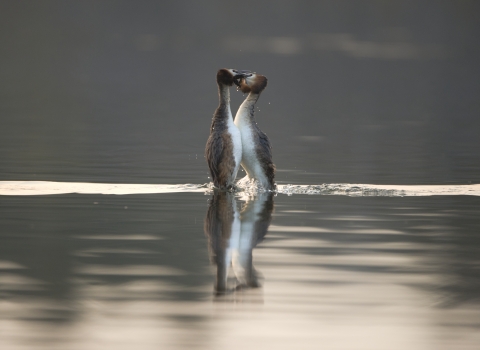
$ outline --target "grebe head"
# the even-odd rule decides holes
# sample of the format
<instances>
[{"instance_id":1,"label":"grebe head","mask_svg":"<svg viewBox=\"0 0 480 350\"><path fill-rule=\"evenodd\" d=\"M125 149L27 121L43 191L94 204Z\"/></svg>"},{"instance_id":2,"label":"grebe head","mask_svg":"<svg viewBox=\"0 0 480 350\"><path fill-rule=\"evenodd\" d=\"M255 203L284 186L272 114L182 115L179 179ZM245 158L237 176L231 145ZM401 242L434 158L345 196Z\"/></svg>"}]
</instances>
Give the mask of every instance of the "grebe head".
<instances>
[{"instance_id":1,"label":"grebe head","mask_svg":"<svg viewBox=\"0 0 480 350\"><path fill-rule=\"evenodd\" d=\"M251 92L255 94L259 94L266 88L268 79L265 76L254 73L253 73L248 76L244 76L240 78L240 82L239 86L241 91L244 93L249 93Z\"/></svg>"},{"instance_id":2,"label":"grebe head","mask_svg":"<svg viewBox=\"0 0 480 350\"><path fill-rule=\"evenodd\" d=\"M248 71L232 69L231 69L222 68L224 69L220 69L217 73L217 83L223 85L231 86L235 83L238 86L240 86L240 79L251 75L252 74Z\"/></svg>"}]
</instances>

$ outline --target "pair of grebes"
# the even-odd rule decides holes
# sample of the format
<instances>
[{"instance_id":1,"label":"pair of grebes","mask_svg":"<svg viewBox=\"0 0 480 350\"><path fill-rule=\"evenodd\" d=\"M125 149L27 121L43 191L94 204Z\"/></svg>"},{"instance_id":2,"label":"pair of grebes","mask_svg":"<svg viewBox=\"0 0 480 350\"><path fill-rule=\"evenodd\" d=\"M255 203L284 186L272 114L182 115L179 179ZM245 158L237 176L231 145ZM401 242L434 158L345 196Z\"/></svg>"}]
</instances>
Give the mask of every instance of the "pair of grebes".
<instances>
[{"instance_id":1,"label":"pair of grebes","mask_svg":"<svg viewBox=\"0 0 480 350\"><path fill-rule=\"evenodd\" d=\"M272 149L267 135L260 130L254 118L254 107L261 93L267 87L267 77L248 71L241 71L233 69L219 69L216 77L219 93L219 105L214 114L210 130L210 134L206 145L205 154L214 186L222 190L231 190L236 188L235 181L240 165L245 169L248 179L256 182L266 190L271 191L275 189L274 177L275 173L275 166L272 161ZM235 84L244 93L249 93L239 108L234 120L230 108L230 87Z\"/></svg>"},{"instance_id":2,"label":"pair of grebes","mask_svg":"<svg viewBox=\"0 0 480 350\"><path fill-rule=\"evenodd\" d=\"M275 167L272 161L271 146L267 136L258 128L254 116L254 107L262 91L267 87L267 77L258 74L230 69L220 69L217 73L217 81L219 93L219 105L214 114L206 147L205 154L214 186L221 191L214 191L205 220L204 230L209 242L210 252L212 260L217 266L215 289L217 296L223 295L230 290L227 285L229 269L231 265L238 284L233 290L259 287L258 277L253 265L252 250L266 235L271 219L273 204ZM235 195L232 190L236 189L235 181L240 165L244 168L250 181L255 181L267 191L249 198L239 211ZM230 88L235 84L244 93L249 93L239 108L234 120L230 107Z\"/></svg>"}]
</instances>

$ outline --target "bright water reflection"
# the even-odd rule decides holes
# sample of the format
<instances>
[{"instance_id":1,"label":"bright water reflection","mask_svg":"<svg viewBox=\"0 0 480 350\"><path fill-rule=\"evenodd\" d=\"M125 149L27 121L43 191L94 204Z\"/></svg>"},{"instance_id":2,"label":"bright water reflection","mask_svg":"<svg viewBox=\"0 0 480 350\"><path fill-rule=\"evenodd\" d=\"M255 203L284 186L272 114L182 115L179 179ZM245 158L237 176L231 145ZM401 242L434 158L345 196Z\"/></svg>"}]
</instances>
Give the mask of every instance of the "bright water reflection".
<instances>
[{"instance_id":1,"label":"bright water reflection","mask_svg":"<svg viewBox=\"0 0 480 350\"><path fill-rule=\"evenodd\" d=\"M244 199L216 192L211 199L198 193L178 194L111 196L81 195L2 197L0 216L1 344L3 349L128 349L132 348L207 349L259 347L317 349L320 343L331 349L476 349L479 342L480 312L478 291L480 286L479 198L475 197L359 197L283 195ZM225 275L231 260L233 265L231 277L226 280ZM239 286L256 286L259 281L262 288L235 288ZM212 293L214 286L229 293ZM236 231L230 229L238 218ZM217 266L209 261L214 256Z\"/></svg>"},{"instance_id":2,"label":"bright water reflection","mask_svg":"<svg viewBox=\"0 0 480 350\"><path fill-rule=\"evenodd\" d=\"M232 291L227 282L229 269L232 266L236 281L233 290L259 287L258 275L253 266L252 249L264 239L270 224L274 205L273 200L273 193L263 193L248 198L240 212L234 194L227 192L215 191L210 203L205 222L204 229L209 241L211 259L215 263L217 270L215 288L215 292L219 296Z\"/></svg>"}]
</instances>

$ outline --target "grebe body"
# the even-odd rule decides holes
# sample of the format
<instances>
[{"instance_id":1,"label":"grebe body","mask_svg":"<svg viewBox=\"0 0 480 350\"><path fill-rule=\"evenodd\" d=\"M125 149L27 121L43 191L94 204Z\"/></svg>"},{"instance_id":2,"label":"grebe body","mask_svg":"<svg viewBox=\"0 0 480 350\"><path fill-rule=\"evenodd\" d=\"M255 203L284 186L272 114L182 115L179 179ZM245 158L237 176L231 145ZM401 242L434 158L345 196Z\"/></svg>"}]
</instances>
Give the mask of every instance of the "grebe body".
<instances>
[{"instance_id":1,"label":"grebe body","mask_svg":"<svg viewBox=\"0 0 480 350\"><path fill-rule=\"evenodd\" d=\"M229 88L234 84L234 79L237 79L242 74L237 71L232 69L220 69L217 73L217 82L219 94L219 105L216 110L212 120L209 137L206 144L205 155L209 168L211 177L215 187L222 189L229 189L233 188L242 157L242 143L240 131L234 123L230 107L230 95Z\"/></svg>"},{"instance_id":2,"label":"grebe body","mask_svg":"<svg viewBox=\"0 0 480 350\"><path fill-rule=\"evenodd\" d=\"M241 91L249 94L238 110L234 122L240 131L242 143L242 159L241 164L250 180L256 180L267 190L275 190L274 178L275 174L275 166L272 160L272 148L269 140L266 134L257 125L254 115L254 111L255 105L261 93L265 88L267 84L267 78L261 75L253 74L251 76L242 78L240 82L240 87Z\"/></svg>"}]
</instances>

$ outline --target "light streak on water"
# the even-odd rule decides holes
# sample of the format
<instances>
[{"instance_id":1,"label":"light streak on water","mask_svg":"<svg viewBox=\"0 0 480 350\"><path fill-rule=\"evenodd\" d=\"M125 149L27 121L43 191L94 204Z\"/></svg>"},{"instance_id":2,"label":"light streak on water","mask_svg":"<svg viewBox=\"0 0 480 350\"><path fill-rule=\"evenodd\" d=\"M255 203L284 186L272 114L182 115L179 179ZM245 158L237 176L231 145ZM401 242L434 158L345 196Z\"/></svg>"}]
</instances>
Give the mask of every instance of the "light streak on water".
<instances>
[{"instance_id":1,"label":"light streak on water","mask_svg":"<svg viewBox=\"0 0 480 350\"><path fill-rule=\"evenodd\" d=\"M41 181L0 181L0 195L18 196L27 195L48 195L73 193L84 194L123 195L138 194L183 193L197 192L202 193L210 193L212 189L211 184L138 184L104 183L60 182ZM299 194L320 195L372 196L389 196L393 197L404 196L433 196L437 195L448 196L461 195L480 196L480 184L464 185L385 185L363 184L332 184L310 185L288 185L277 185L277 193L291 195ZM239 195L243 192L252 193L251 189L247 187L239 190Z\"/></svg>"}]
</instances>

